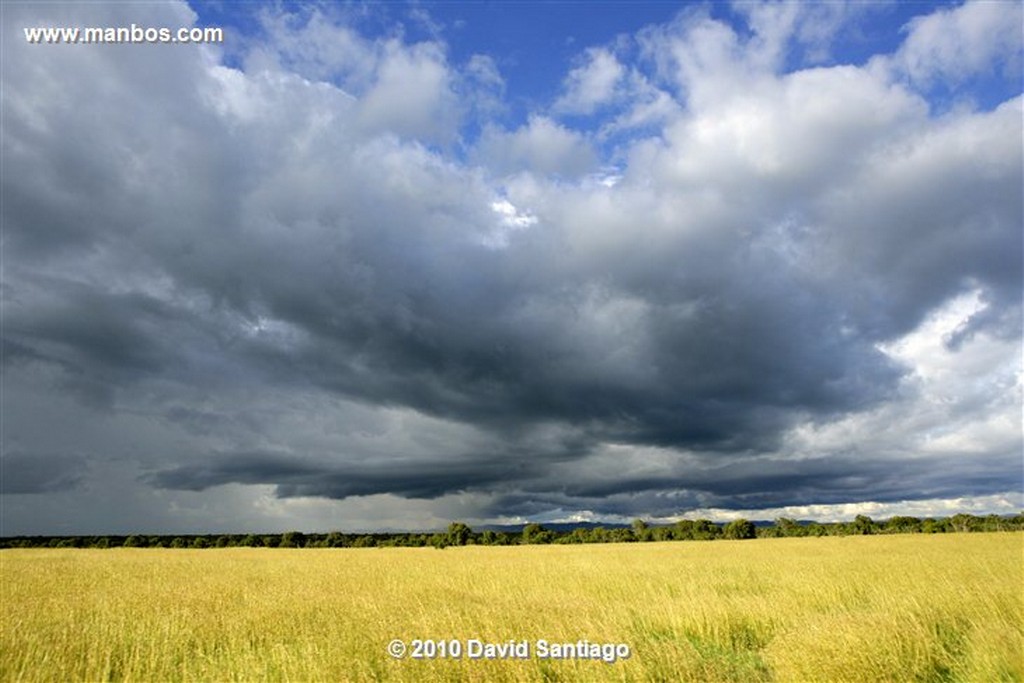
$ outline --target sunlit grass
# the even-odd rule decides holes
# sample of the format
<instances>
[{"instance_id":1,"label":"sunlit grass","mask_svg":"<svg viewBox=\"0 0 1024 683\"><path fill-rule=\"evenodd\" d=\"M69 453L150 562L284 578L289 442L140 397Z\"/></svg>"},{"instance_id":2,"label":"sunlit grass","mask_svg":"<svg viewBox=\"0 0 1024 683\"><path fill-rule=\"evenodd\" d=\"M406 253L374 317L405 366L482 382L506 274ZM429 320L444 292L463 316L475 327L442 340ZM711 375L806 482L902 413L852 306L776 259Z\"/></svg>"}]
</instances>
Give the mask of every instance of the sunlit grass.
<instances>
[{"instance_id":1,"label":"sunlit grass","mask_svg":"<svg viewBox=\"0 0 1024 683\"><path fill-rule=\"evenodd\" d=\"M490 681L592 680L687 681L1024 681L1024 533L779 539L603 545L383 549L9 550L0 552L2 635L0 642L0 679L33 681L166 680L467 680ZM393 660L384 649L392 638L419 638L625 642L633 657L610 665L597 661L547 661Z\"/></svg>"}]
</instances>

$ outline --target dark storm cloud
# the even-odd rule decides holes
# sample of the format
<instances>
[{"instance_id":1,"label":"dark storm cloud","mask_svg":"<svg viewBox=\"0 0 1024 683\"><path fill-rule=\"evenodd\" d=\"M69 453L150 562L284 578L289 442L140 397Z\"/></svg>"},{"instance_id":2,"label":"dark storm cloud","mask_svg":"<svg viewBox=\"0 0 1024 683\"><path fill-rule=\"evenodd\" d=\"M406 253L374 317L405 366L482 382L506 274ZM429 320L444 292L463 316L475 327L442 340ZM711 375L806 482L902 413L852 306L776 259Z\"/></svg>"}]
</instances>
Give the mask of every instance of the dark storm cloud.
<instances>
[{"instance_id":1,"label":"dark storm cloud","mask_svg":"<svg viewBox=\"0 0 1024 683\"><path fill-rule=\"evenodd\" d=\"M74 455L30 453L24 452L10 452L4 454L0 463L3 472L0 478L0 493L9 494L33 494L62 492L78 488L83 484L88 467L86 457Z\"/></svg>"},{"instance_id":2,"label":"dark storm cloud","mask_svg":"<svg viewBox=\"0 0 1024 683\"><path fill-rule=\"evenodd\" d=\"M838 504L867 500L881 503L902 501L908 498L907 481L915 482L913 496L918 499L982 496L1013 489L1020 482L1010 474L1019 464L1019 454L1010 453L981 461L955 457L944 458L937 464L934 460L894 462L892 458L868 458L850 454L797 462L755 460L738 460L728 465L646 479L628 477L586 485L533 482L531 489L498 494L490 503L484 515L532 517L585 510L597 516L638 517L670 517L693 508L718 508L728 510L776 509L781 507Z\"/></svg>"},{"instance_id":3,"label":"dark storm cloud","mask_svg":"<svg viewBox=\"0 0 1024 683\"><path fill-rule=\"evenodd\" d=\"M529 252L495 255L465 249L465 262L433 273L419 262L372 288L355 304L352 290L329 274L318 280L290 282L288 288L308 290L286 300L280 290L269 292L269 312L310 335L306 345L277 354L276 363L328 389L374 402L397 403L439 416L516 429L535 421L557 420L587 426L603 438L653 444L733 450L769 446L776 433L789 424L796 411L829 414L850 410L886 398L902 372L865 338L839 336L842 314L834 310L829 294L810 291L800 282L769 276L755 282L730 282L725 275L710 282L669 281L640 295L613 286L565 280L549 257ZM613 315L619 300L627 297L643 308L614 329L593 328L593 315ZM383 255L354 253L339 258L363 262L367 280L381 277ZM543 280L544 289L528 282L533 268ZM613 263L602 279L616 275ZM783 268L783 264L767 263L763 268ZM336 297L317 296L326 289Z\"/></svg>"},{"instance_id":4,"label":"dark storm cloud","mask_svg":"<svg viewBox=\"0 0 1024 683\"><path fill-rule=\"evenodd\" d=\"M19 348L54 349L49 355L37 352L31 355L59 363L73 372L82 372L88 369L120 371L129 376L157 372L171 354L161 345L162 330L172 324L173 313L159 300L136 293L117 294L97 289L82 283L53 280L35 283L37 291L46 291L46 299L33 298L30 306L22 306L14 300L6 306L5 331ZM14 290L12 300L19 298L19 290Z\"/></svg>"},{"instance_id":5,"label":"dark storm cloud","mask_svg":"<svg viewBox=\"0 0 1024 683\"><path fill-rule=\"evenodd\" d=\"M207 465L189 465L155 473L145 478L152 486L165 489L199 491L230 483L276 485L276 495L283 498L308 496L343 499L348 497L390 493L409 498L433 499L447 494L470 490L481 490L536 474L536 464L507 458L496 459L485 456L462 462L447 460L423 460L403 465L382 467L371 463L340 466L322 462L307 462L293 456L255 453L215 454Z\"/></svg>"},{"instance_id":6,"label":"dark storm cloud","mask_svg":"<svg viewBox=\"0 0 1024 683\"><path fill-rule=\"evenodd\" d=\"M675 103L652 138L623 136L616 183L551 177L603 134L550 127L491 135L513 145L523 135L553 157L508 177L483 143L463 156L445 147L467 110L452 95L467 84L439 45L366 40L316 14L314 26L271 16L243 71L222 66L216 52L164 46L127 53L114 46L28 46L19 37L20 23L174 25L193 21L186 6L19 5L5 9L3 358L10 385L60 398L69 391L94 417L84 436L133 454L149 488L215 494L223 484L271 485L279 498L316 497L337 500L386 493L417 500L467 493L490 498L480 516L536 515L558 510L618 515L671 515L694 506L739 508L998 493L1019 486L1019 464L1004 456L1017 435L997 424L987 458L961 461L947 453L914 459L916 449L954 417L966 435L949 448L966 452L973 424L1017 407L996 397L1016 386L1003 370L1003 347L970 356L992 392L975 391L961 375L945 381L951 400L920 384L923 350L900 356L888 348L965 294L979 304L945 331L945 353L971 354L972 340L1020 337L1021 228L1020 98L989 111L935 116L889 62L779 74L727 27L705 36L699 11L637 38L659 64L637 62L647 88ZM20 493L62 490L77 485L86 471L59 460L5 460ZM909 425L887 435L875 460L850 453L886 417ZM280 67L301 44L304 74L342 74L332 83L306 80ZM12 426L44 440L48 407ZM794 432L851 423L840 437L794 438ZM610 444L639 454L620 461L601 455ZM349 41L342 66L325 38ZM733 40L729 50L700 50L700 40Z\"/></svg>"}]
</instances>

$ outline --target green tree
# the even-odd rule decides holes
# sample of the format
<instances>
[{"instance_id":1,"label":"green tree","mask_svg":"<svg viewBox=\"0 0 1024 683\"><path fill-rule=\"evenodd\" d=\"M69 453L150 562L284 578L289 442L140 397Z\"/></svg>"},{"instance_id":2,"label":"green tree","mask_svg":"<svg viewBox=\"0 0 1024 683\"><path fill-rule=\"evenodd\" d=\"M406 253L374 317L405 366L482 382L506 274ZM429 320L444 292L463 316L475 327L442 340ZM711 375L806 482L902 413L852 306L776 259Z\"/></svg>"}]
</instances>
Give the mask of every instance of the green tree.
<instances>
[{"instance_id":1,"label":"green tree","mask_svg":"<svg viewBox=\"0 0 1024 683\"><path fill-rule=\"evenodd\" d=\"M964 532L975 531L977 526L978 518L972 515L964 513L959 513L949 519L949 524L955 532L961 533Z\"/></svg>"},{"instance_id":2,"label":"green tree","mask_svg":"<svg viewBox=\"0 0 1024 683\"><path fill-rule=\"evenodd\" d=\"M637 540L632 530L627 528L616 528L608 531L608 538L610 542L617 543L627 543L634 542Z\"/></svg>"},{"instance_id":3,"label":"green tree","mask_svg":"<svg viewBox=\"0 0 1024 683\"><path fill-rule=\"evenodd\" d=\"M709 520L705 519L700 519L693 523L693 538L697 540L710 540L715 538L721 534L721 528Z\"/></svg>"},{"instance_id":4,"label":"green tree","mask_svg":"<svg viewBox=\"0 0 1024 683\"><path fill-rule=\"evenodd\" d=\"M984 518L983 527L984 531L1004 531L1007 527L1006 520L997 514L990 514Z\"/></svg>"},{"instance_id":5,"label":"green tree","mask_svg":"<svg viewBox=\"0 0 1024 683\"><path fill-rule=\"evenodd\" d=\"M744 539L751 539L756 537L756 529L753 523L745 519L741 518L732 521L727 524L723 531L724 538L737 540Z\"/></svg>"},{"instance_id":6,"label":"green tree","mask_svg":"<svg viewBox=\"0 0 1024 683\"><path fill-rule=\"evenodd\" d=\"M305 537L303 533L296 531L288 531L282 535L279 547L288 548L297 548L305 546Z\"/></svg>"},{"instance_id":7,"label":"green tree","mask_svg":"<svg viewBox=\"0 0 1024 683\"><path fill-rule=\"evenodd\" d=\"M870 535L874 533L875 529L875 525L873 521L870 517L863 515L857 515L851 525L851 532L858 535Z\"/></svg>"},{"instance_id":8,"label":"green tree","mask_svg":"<svg viewBox=\"0 0 1024 683\"><path fill-rule=\"evenodd\" d=\"M922 529L921 522L918 518L909 516L894 516L885 523L884 528L887 533L919 533Z\"/></svg>"},{"instance_id":9,"label":"green tree","mask_svg":"<svg viewBox=\"0 0 1024 683\"><path fill-rule=\"evenodd\" d=\"M540 524L532 523L525 526L522 533L522 543L527 544L544 544L551 543L554 538L554 534L550 531L546 529Z\"/></svg>"},{"instance_id":10,"label":"green tree","mask_svg":"<svg viewBox=\"0 0 1024 683\"><path fill-rule=\"evenodd\" d=\"M674 525L673 536L674 540L695 540L694 529L695 523L691 520L680 520Z\"/></svg>"},{"instance_id":11,"label":"green tree","mask_svg":"<svg viewBox=\"0 0 1024 683\"><path fill-rule=\"evenodd\" d=\"M828 532L827 528L818 522L811 522L806 527L806 534L809 536L820 537L826 535Z\"/></svg>"},{"instance_id":12,"label":"green tree","mask_svg":"<svg viewBox=\"0 0 1024 683\"><path fill-rule=\"evenodd\" d=\"M631 527L634 536L637 541L650 541L652 538L648 523L641 519L635 519L632 523Z\"/></svg>"},{"instance_id":13,"label":"green tree","mask_svg":"<svg viewBox=\"0 0 1024 683\"><path fill-rule=\"evenodd\" d=\"M372 535L360 535L352 542L352 547L361 548L375 547L377 545L376 540Z\"/></svg>"},{"instance_id":14,"label":"green tree","mask_svg":"<svg viewBox=\"0 0 1024 683\"><path fill-rule=\"evenodd\" d=\"M470 527L462 522L454 522L449 525L446 536L447 544L455 546L463 546L468 544L472 538L473 533Z\"/></svg>"},{"instance_id":15,"label":"green tree","mask_svg":"<svg viewBox=\"0 0 1024 683\"><path fill-rule=\"evenodd\" d=\"M339 532L335 531L327 534L325 539L326 547L330 547L334 548L347 546L347 542L345 536Z\"/></svg>"},{"instance_id":16,"label":"green tree","mask_svg":"<svg viewBox=\"0 0 1024 683\"><path fill-rule=\"evenodd\" d=\"M779 530L782 536L789 537L804 536L804 530L802 526L794 520L789 518L781 517L775 520L775 525Z\"/></svg>"}]
</instances>

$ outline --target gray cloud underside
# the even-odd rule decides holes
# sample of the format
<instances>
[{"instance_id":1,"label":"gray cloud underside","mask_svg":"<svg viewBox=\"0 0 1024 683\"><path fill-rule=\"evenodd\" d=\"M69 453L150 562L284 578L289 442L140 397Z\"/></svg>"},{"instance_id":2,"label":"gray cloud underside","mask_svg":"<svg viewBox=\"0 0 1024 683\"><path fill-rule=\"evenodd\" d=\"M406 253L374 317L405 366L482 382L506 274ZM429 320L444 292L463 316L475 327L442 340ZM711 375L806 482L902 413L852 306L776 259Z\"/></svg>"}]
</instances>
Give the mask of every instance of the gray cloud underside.
<instances>
[{"instance_id":1,"label":"gray cloud underside","mask_svg":"<svg viewBox=\"0 0 1024 683\"><path fill-rule=\"evenodd\" d=\"M30 493L50 493L66 491L80 487L84 482L88 467L87 458L76 455L27 453L23 452L7 452L0 461L3 471L3 476L0 480L0 493L9 494Z\"/></svg>"}]
</instances>

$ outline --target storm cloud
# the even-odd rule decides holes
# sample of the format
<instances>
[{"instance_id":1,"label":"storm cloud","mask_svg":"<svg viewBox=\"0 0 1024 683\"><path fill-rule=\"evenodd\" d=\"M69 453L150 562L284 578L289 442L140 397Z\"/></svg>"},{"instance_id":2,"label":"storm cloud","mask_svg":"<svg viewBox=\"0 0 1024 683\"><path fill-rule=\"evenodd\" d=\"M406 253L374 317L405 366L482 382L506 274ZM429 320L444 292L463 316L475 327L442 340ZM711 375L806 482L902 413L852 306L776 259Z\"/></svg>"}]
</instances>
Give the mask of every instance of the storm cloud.
<instances>
[{"instance_id":1,"label":"storm cloud","mask_svg":"<svg viewBox=\"0 0 1024 683\"><path fill-rule=\"evenodd\" d=\"M853 64L828 61L822 36L857 18L798 5L788 20L769 5L728 22L698 7L566 63L563 92L518 123L499 117L506 83L488 56L457 62L443 41L366 35L340 10L262 8L259 32L232 46L29 45L21 29L39 25L192 25L198 18L185 3L46 5L5 6L3 78L3 451L4 533L42 531L32 515L63 506L85 531L133 530L132 509L153 528L207 530L180 507L218 507L208 526L234 530L293 525L370 528L385 507L391 524L422 525L417 500L472 521L679 516L695 509L749 510L1020 494L1021 483L1022 100L1019 93L990 105L970 101L971 77L1020 82L1020 32L978 43L973 27L1021 25L1019 4L971 3L910 22L897 49ZM336 500L333 517L269 517L259 505L268 498ZM124 497L124 521L90 506L90 495ZM786 65L787 45L818 55L814 64ZM971 56L950 63L952 48Z\"/></svg>"}]
</instances>

